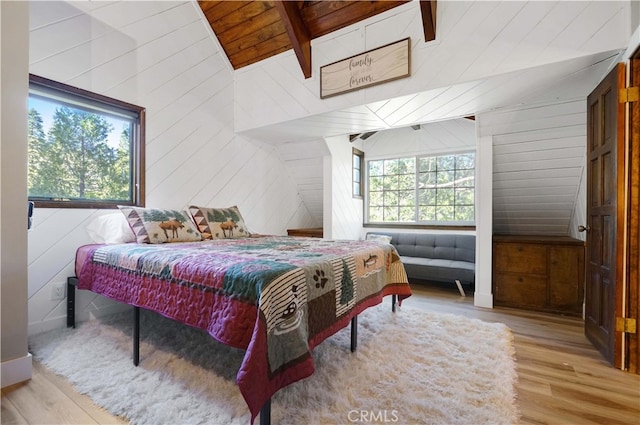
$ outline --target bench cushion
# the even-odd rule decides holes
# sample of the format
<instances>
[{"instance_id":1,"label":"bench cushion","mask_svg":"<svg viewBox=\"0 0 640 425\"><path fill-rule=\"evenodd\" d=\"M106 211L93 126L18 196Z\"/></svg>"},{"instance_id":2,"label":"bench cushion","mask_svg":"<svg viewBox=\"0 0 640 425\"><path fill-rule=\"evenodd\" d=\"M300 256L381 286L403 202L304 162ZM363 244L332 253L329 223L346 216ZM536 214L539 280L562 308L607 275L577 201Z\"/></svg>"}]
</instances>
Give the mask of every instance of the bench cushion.
<instances>
[{"instance_id":1,"label":"bench cushion","mask_svg":"<svg viewBox=\"0 0 640 425\"><path fill-rule=\"evenodd\" d=\"M391 237L391 244L395 246L400 256L409 277L419 279L450 282L457 280L471 283L475 283L475 236L459 234L435 234L392 232L372 232L367 235L367 239L374 235L387 235Z\"/></svg>"},{"instance_id":2,"label":"bench cushion","mask_svg":"<svg viewBox=\"0 0 640 425\"><path fill-rule=\"evenodd\" d=\"M431 234L395 233L392 237L392 243L396 248L401 256L447 259L462 261L475 262L475 235Z\"/></svg>"}]
</instances>

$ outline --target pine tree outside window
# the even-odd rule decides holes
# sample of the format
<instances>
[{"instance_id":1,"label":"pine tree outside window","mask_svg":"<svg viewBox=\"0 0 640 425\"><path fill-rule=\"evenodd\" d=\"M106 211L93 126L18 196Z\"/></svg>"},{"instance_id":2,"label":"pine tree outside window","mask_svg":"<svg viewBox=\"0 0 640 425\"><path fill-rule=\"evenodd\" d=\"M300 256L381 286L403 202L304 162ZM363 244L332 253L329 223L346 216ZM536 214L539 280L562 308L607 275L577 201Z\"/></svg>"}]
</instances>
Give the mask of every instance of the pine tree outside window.
<instances>
[{"instance_id":1,"label":"pine tree outside window","mask_svg":"<svg viewBox=\"0 0 640 425\"><path fill-rule=\"evenodd\" d=\"M38 207L69 208L114 208L118 205L144 206L144 124L145 112L143 108L30 74L28 114L28 197Z\"/></svg>"}]
</instances>

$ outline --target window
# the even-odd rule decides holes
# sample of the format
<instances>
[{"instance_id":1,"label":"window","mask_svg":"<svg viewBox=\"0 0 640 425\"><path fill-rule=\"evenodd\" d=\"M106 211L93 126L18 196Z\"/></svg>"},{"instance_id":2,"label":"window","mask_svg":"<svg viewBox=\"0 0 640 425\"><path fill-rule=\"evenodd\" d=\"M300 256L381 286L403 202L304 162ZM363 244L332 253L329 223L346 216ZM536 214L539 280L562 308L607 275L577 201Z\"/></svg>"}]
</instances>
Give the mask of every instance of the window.
<instances>
[{"instance_id":1,"label":"window","mask_svg":"<svg viewBox=\"0 0 640 425\"><path fill-rule=\"evenodd\" d=\"M361 151L353 147L352 155L353 159L353 198L363 198L364 188L363 170L364 158L364 152Z\"/></svg>"},{"instance_id":2,"label":"window","mask_svg":"<svg viewBox=\"0 0 640 425\"><path fill-rule=\"evenodd\" d=\"M144 206L144 124L145 112L143 108L30 74L28 113L28 197L39 207L112 208L118 205L129 205Z\"/></svg>"},{"instance_id":3,"label":"window","mask_svg":"<svg viewBox=\"0 0 640 425\"><path fill-rule=\"evenodd\" d=\"M475 153L469 153L435 156L426 156L368 161L368 172L367 215L369 223L387 223L391 222L442 225L446 224L459 225L473 224L475 220Z\"/></svg>"}]
</instances>

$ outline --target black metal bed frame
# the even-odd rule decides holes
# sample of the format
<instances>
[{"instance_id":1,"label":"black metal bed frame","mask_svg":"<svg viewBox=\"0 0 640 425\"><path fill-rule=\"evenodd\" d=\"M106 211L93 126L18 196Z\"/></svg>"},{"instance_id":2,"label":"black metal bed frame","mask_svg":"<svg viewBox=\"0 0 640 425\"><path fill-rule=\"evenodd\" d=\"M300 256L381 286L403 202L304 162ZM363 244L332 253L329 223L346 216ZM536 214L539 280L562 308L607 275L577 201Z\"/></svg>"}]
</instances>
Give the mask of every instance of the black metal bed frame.
<instances>
[{"instance_id":1,"label":"black metal bed frame","mask_svg":"<svg viewBox=\"0 0 640 425\"><path fill-rule=\"evenodd\" d=\"M67 328L75 328L75 298L78 279L74 276L67 278ZM133 305L133 364L138 367L140 358L140 307ZM260 425L271 425L271 398L263 406L260 411ZM350 348L351 352L355 352L357 347L357 320L358 316L356 315L351 320ZM397 295L392 294L392 312L396 312Z\"/></svg>"}]
</instances>

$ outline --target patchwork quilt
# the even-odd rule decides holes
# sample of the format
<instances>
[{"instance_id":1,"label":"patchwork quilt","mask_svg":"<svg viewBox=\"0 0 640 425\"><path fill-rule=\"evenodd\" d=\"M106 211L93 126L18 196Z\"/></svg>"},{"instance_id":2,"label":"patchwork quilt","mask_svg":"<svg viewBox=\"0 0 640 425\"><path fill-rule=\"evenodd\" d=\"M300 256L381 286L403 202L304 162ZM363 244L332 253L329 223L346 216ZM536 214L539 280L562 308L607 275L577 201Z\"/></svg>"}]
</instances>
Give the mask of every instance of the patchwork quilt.
<instances>
[{"instance_id":1,"label":"patchwork quilt","mask_svg":"<svg viewBox=\"0 0 640 425\"><path fill-rule=\"evenodd\" d=\"M373 241L348 241L270 236L233 239L221 239L187 243L95 245L83 248L88 254L77 269L78 286L122 302L155 311L183 323L203 329L220 342L247 350L236 381L255 419L262 406L278 389L313 374L314 366L311 351L313 347L348 324L351 318L370 306L380 303L384 295L397 294L402 299L411 295L405 271L394 246Z\"/></svg>"}]
</instances>

